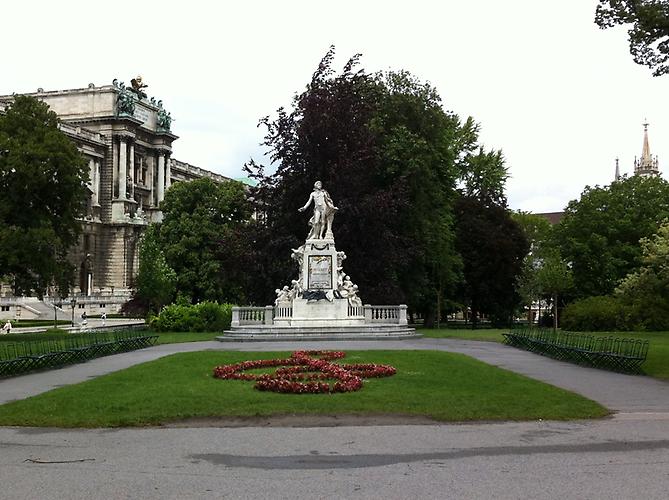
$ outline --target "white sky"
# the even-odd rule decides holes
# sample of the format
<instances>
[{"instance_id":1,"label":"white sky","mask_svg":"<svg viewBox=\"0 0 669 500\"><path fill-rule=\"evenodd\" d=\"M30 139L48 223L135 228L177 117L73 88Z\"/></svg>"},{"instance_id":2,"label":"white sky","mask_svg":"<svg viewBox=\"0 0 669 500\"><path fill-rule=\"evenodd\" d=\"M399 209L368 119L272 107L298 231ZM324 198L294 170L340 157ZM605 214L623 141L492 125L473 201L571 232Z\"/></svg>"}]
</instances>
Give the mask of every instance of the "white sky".
<instances>
[{"instance_id":1,"label":"white sky","mask_svg":"<svg viewBox=\"0 0 669 500\"><path fill-rule=\"evenodd\" d=\"M259 119L290 103L293 94L302 91L329 45L336 44L338 69L356 52L362 53L362 65L367 71L405 69L436 86L446 107L464 117L470 115L482 125L481 140L488 148L503 149L511 175L507 190L511 208L538 212L562 210L568 201L578 197L586 184L609 184L613 177L615 156L620 156L621 172L631 172L633 159L641 154L643 118L648 118L651 153L659 155L661 171L669 172L669 99L669 76L654 79L647 68L635 64L629 54L625 27L600 31L593 22L596 0L489 0L381 1L373 0L301 1L116 1L109 3L67 0L27 0L6 2L0 10L0 94L87 87L89 82L101 85L142 75L149 95L162 100L175 119L171 129L181 138L174 143L174 158L232 177L244 176L240 167L251 157L263 161L260 143L264 130L256 127Z\"/></svg>"}]
</instances>

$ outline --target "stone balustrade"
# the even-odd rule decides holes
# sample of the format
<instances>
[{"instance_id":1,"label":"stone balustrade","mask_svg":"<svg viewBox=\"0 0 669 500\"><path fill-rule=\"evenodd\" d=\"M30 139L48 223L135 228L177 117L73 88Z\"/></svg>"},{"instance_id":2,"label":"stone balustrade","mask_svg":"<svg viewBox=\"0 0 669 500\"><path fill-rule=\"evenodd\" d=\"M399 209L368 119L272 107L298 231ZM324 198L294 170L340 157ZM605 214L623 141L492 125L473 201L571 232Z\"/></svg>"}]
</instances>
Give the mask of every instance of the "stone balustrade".
<instances>
[{"instance_id":1,"label":"stone balustrade","mask_svg":"<svg viewBox=\"0 0 669 500\"><path fill-rule=\"evenodd\" d=\"M252 307L233 307L232 312L232 326L257 325L273 325L275 320L290 320L292 316L292 308L289 304L283 305L278 306ZM372 305L356 306L348 305L348 317L364 317L365 324L388 324L407 325L407 305L390 305L374 306Z\"/></svg>"},{"instance_id":2,"label":"stone balustrade","mask_svg":"<svg viewBox=\"0 0 669 500\"><path fill-rule=\"evenodd\" d=\"M407 305L387 305L379 306L365 305L364 307L365 323L372 323L399 324L404 325L408 324L407 315Z\"/></svg>"}]
</instances>

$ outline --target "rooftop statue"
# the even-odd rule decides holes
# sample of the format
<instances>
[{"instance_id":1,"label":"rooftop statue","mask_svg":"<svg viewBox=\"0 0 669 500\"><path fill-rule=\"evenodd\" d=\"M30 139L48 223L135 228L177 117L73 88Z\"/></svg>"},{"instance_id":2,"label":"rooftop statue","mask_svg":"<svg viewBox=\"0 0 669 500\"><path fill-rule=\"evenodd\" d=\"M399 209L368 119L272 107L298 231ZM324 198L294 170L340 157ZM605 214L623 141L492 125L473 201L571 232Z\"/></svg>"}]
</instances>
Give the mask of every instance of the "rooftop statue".
<instances>
[{"instance_id":1,"label":"rooftop statue","mask_svg":"<svg viewBox=\"0 0 669 500\"><path fill-rule=\"evenodd\" d=\"M148 87L148 85L143 83L142 81L142 77L140 76L135 77L137 78L131 79L131 82L132 90L137 93L137 95L141 98L146 98L147 94L143 91L143 89Z\"/></svg>"},{"instance_id":2,"label":"rooftop statue","mask_svg":"<svg viewBox=\"0 0 669 500\"><path fill-rule=\"evenodd\" d=\"M311 228L307 239L325 239L323 238L333 239L332 226L333 219L335 214L338 209L334 204L328 193L322 187L321 181L316 181L314 185L314 189L305 205L297 210L301 212L305 211L313 201L314 207L314 212L309 221Z\"/></svg>"}]
</instances>

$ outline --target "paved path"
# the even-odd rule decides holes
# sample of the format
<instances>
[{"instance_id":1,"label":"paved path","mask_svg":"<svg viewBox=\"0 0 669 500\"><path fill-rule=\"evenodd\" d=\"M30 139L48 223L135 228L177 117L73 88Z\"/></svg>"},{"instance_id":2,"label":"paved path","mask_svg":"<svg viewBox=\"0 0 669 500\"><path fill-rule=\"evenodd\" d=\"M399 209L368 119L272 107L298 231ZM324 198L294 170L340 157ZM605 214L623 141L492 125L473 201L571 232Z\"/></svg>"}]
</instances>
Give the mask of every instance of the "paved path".
<instances>
[{"instance_id":1,"label":"paved path","mask_svg":"<svg viewBox=\"0 0 669 500\"><path fill-rule=\"evenodd\" d=\"M0 427L0 499L107 499L314 498L354 498L405 499L412 498L579 499L666 499L669 488L669 384L644 377L628 376L570 365L497 344L443 339L419 339L410 341L225 344L210 342L166 345L103 358L61 369L0 381L0 401L27 397L63 384L74 383L176 352L207 349L283 351L299 348L344 349L438 349L462 353L579 392L620 412L613 418L588 421L368 426L301 427L203 428L152 428L73 430Z\"/></svg>"},{"instance_id":2,"label":"paved path","mask_svg":"<svg viewBox=\"0 0 669 500\"><path fill-rule=\"evenodd\" d=\"M141 325L145 324L145 319L109 318L104 321L99 318L89 318L86 326L81 325L81 317L76 317L75 326L60 324L56 327L62 330L72 332L115 329L124 327ZM13 334L42 333L53 327L52 324L47 326L21 327L13 327L11 333Z\"/></svg>"}]
</instances>

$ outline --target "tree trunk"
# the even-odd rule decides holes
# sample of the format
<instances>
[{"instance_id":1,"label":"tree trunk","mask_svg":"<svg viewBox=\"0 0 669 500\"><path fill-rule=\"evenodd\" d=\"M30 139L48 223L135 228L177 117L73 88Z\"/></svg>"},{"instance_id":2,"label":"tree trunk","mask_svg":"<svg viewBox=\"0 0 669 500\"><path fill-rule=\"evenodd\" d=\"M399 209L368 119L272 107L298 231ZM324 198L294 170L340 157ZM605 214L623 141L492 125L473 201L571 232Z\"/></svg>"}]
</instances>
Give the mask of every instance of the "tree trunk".
<instances>
[{"instance_id":1,"label":"tree trunk","mask_svg":"<svg viewBox=\"0 0 669 500\"><path fill-rule=\"evenodd\" d=\"M436 325L438 329L440 328L440 324L441 304L441 286L437 294L436 315Z\"/></svg>"},{"instance_id":2,"label":"tree trunk","mask_svg":"<svg viewBox=\"0 0 669 500\"><path fill-rule=\"evenodd\" d=\"M554 293L553 298L553 307L554 311L553 312L554 316L553 325L554 332L556 332L558 327L558 319L557 314L558 310L557 303L558 295Z\"/></svg>"}]
</instances>

